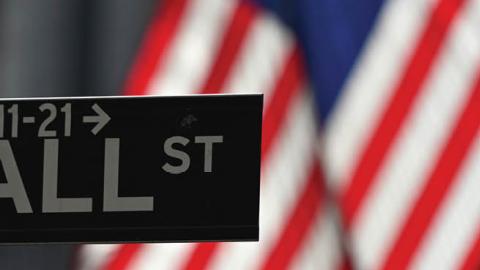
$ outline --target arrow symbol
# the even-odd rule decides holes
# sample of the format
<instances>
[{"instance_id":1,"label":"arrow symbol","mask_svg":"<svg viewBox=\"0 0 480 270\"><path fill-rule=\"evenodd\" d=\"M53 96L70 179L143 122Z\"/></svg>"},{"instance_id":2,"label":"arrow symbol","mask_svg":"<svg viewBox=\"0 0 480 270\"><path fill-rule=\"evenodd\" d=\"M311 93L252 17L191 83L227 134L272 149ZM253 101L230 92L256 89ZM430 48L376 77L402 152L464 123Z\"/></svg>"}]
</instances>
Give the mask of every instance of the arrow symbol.
<instances>
[{"instance_id":1,"label":"arrow symbol","mask_svg":"<svg viewBox=\"0 0 480 270\"><path fill-rule=\"evenodd\" d=\"M83 123L97 123L93 129L91 131L95 136L111 119L109 115L102 110L100 106L99 106L95 103L92 107L92 108L97 114L98 115L90 116L84 116L83 119Z\"/></svg>"}]
</instances>

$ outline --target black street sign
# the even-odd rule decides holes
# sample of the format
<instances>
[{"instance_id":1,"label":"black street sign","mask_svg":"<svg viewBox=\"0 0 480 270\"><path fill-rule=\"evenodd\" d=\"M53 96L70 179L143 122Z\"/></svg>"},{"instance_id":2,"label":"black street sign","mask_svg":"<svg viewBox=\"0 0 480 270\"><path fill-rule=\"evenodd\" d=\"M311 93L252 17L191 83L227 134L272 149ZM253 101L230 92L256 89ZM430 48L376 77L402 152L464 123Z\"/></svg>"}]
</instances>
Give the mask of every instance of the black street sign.
<instances>
[{"instance_id":1,"label":"black street sign","mask_svg":"<svg viewBox=\"0 0 480 270\"><path fill-rule=\"evenodd\" d=\"M0 99L0 243L103 242L241 241L258 240L260 157L262 102L262 95L207 95L178 97L119 97Z\"/></svg>"}]
</instances>

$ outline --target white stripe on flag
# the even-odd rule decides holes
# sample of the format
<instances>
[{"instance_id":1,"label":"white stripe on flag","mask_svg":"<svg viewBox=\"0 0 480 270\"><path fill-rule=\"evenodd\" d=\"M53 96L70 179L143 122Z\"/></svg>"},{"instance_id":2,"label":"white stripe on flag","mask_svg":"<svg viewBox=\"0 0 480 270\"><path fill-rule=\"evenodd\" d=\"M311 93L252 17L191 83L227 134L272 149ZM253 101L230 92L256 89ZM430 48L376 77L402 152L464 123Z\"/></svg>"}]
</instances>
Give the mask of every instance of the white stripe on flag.
<instances>
[{"instance_id":1,"label":"white stripe on flag","mask_svg":"<svg viewBox=\"0 0 480 270\"><path fill-rule=\"evenodd\" d=\"M324 202L321 210L322 212L317 218L312 231L307 237L307 241L306 242L292 264L292 269L313 270L319 269L326 270L337 270L337 266L340 264L342 256L339 235L340 231L337 223L336 222L336 215L332 207L331 202Z\"/></svg>"},{"instance_id":2,"label":"white stripe on flag","mask_svg":"<svg viewBox=\"0 0 480 270\"><path fill-rule=\"evenodd\" d=\"M104 265L106 260L112 256L118 249L119 245L113 244L97 244L95 245L84 245L80 247L79 253L78 266L75 268L78 270L85 270L100 269Z\"/></svg>"},{"instance_id":3,"label":"white stripe on flag","mask_svg":"<svg viewBox=\"0 0 480 270\"><path fill-rule=\"evenodd\" d=\"M398 79L414 47L415 42L418 38L432 8L432 4L428 1L406 0L394 0L386 2L377 20L377 25L371 35L359 60L352 71L352 75L345 85L342 95L325 128L325 150L323 160L328 180L332 183L334 190L343 190L367 141L371 136L373 129L384 111L385 101L389 100Z\"/></svg>"},{"instance_id":4,"label":"white stripe on flag","mask_svg":"<svg viewBox=\"0 0 480 270\"><path fill-rule=\"evenodd\" d=\"M286 125L281 131L277 146L272 149L271 159L264 162L262 179L260 213L260 241L256 243L229 243L222 245L212 263L212 269L257 269L276 241L279 233L286 223L289 214L298 198L300 191L306 183L312 162L313 153L312 148L316 139L315 119L311 101L303 90L300 95L296 97L286 120Z\"/></svg>"},{"instance_id":5,"label":"white stripe on flag","mask_svg":"<svg viewBox=\"0 0 480 270\"><path fill-rule=\"evenodd\" d=\"M468 28L465 28L465 20L460 20L462 13L457 18L431 73L424 86L425 90L420 95L415 102L412 113L408 118L395 143L377 177L381 179L372 188L358 216L358 221L353 229L353 242L359 265L363 269L377 269L391 246L406 217L413 205L446 141L468 97L471 84L476 75L477 64L480 59L480 49L463 57L459 57L463 50L463 44L468 41ZM462 11L468 10L467 6Z\"/></svg>"},{"instance_id":6,"label":"white stripe on flag","mask_svg":"<svg viewBox=\"0 0 480 270\"><path fill-rule=\"evenodd\" d=\"M142 270L157 269L180 269L180 266L183 265L184 259L191 251L194 245L190 243L169 243L167 244L145 244L143 250L136 256L131 265L128 269Z\"/></svg>"},{"instance_id":7,"label":"white stripe on flag","mask_svg":"<svg viewBox=\"0 0 480 270\"><path fill-rule=\"evenodd\" d=\"M178 31L170 49L167 53L164 67L157 67L147 91L148 94L176 95L189 94L198 92L200 87L208 73L218 46L219 41L221 41L224 28L229 20L232 12L236 4L236 1L212 0L190 0L187 5L186 13L183 17Z\"/></svg>"},{"instance_id":8,"label":"white stripe on flag","mask_svg":"<svg viewBox=\"0 0 480 270\"><path fill-rule=\"evenodd\" d=\"M293 41L290 33L285 30L274 17L268 14L260 14L256 19L251 29L246 37L245 43L234 66L233 66L231 75L224 87L225 91L229 93L263 93L266 106L274 86L282 69L286 57L293 47Z\"/></svg>"}]
</instances>

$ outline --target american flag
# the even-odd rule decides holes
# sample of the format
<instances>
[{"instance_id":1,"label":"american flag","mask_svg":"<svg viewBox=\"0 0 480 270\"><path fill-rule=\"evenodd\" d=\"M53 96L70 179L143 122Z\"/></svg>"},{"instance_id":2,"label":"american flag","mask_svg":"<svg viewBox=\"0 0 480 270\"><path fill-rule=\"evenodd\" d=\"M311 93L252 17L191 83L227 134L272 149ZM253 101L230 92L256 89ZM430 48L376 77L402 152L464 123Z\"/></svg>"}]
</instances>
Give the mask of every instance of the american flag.
<instances>
[{"instance_id":1,"label":"american flag","mask_svg":"<svg viewBox=\"0 0 480 270\"><path fill-rule=\"evenodd\" d=\"M88 245L80 248L79 269L122 270L136 269L478 269L480 265L480 112L480 0L460 0L278 1L171 0L162 2L148 28L125 85L125 94L146 95L176 95L206 93L265 93L265 103L262 151L260 238L258 243L209 243Z\"/></svg>"}]
</instances>

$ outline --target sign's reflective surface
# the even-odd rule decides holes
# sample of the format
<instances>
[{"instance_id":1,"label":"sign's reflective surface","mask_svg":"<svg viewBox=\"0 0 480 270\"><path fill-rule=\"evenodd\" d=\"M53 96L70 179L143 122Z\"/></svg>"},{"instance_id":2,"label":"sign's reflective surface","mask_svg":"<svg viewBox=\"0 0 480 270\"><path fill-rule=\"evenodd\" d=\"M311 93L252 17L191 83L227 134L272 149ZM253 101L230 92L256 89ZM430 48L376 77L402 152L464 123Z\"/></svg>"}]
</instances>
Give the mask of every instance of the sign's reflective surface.
<instances>
[{"instance_id":1,"label":"sign's reflective surface","mask_svg":"<svg viewBox=\"0 0 480 270\"><path fill-rule=\"evenodd\" d=\"M0 205L0 243L45 242L190 241L213 240L258 240L258 226L262 97L258 95L221 96L81 98L27 99L0 99Z\"/></svg>"}]
</instances>

